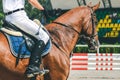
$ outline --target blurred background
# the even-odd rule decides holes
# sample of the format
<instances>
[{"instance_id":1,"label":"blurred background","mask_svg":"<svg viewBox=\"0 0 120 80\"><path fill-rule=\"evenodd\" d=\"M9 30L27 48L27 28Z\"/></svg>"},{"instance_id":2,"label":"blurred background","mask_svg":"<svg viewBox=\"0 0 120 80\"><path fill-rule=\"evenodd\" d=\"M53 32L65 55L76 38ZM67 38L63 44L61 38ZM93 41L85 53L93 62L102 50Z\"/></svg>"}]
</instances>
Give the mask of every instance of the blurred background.
<instances>
[{"instance_id":1,"label":"blurred background","mask_svg":"<svg viewBox=\"0 0 120 80\"><path fill-rule=\"evenodd\" d=\"M101 46L99 50L102 53L120 53L120 0L38 0L44 7L45 9L45 11L40 11L31 6L26 0L26 2L25 8L26 6L26 11L31 19L35 19L35 18L40 20L43 25L49 24L50 23L58 17L63 14L67 11L75 7L85 5L89 3L90 2L92 2L92 5L96 4L100 1L101 3L100 7L96 12L95 11L98 22L97 25L97 28L99 39ZM77 44L77 45L74 50L74 52L89 52L87 47L81 45L85 45L84 41L79 41ZM2 21L4 18L4 14L2 10L2 0L0 0L0 27L2 27Z\"/></svg>"}]
</instances>

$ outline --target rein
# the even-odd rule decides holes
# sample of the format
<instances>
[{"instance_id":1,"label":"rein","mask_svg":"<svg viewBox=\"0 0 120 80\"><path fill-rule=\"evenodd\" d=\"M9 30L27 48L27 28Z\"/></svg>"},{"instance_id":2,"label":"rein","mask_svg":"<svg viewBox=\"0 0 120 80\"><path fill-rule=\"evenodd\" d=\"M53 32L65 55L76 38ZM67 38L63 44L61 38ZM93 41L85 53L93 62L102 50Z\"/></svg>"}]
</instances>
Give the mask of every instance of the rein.
<instances>
[{"instance_id":1,"label":"rein","mask_svg":"<svg viewBox=\"0 0 120 80\"><path fill-rule=\"evenodd\" d=\"M61 25L65 27L67 27L73 30L79 35L80 35L80 32L79 32L72 27L73 26L68 25L58 22L54 22L56 21L52 22L53 23ZM57 48L60 49L69 59L69 57L66 53L59 45L60 44L58 44L53 41L52 41Z\"/></svg>"},{"instance_id":2,"label":"rein","mask_svg":"<svg viewBox=\"0 0 120 80\"><path fill-rule=\"evenodd\" d=\"M55 23L61 25L65 27L67 27L73 30L80 35L80 33L72 27L73 26L62 24L64 23L57 22L56 23L55 21L51 23Z\"/></svg>"}]
</instances>

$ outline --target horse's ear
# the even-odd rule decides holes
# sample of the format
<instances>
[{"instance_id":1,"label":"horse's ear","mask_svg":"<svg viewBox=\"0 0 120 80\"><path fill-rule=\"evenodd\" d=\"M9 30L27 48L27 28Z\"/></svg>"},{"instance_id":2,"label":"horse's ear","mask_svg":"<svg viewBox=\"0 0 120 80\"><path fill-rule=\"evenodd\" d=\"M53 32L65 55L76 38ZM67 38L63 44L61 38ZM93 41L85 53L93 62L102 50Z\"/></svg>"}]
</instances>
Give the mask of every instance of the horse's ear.
<instances>
[{"instance_id":1,"label":"horse's ear","mask_svg":"<svg viewBox=\"0 0 120 80\"><path fill-rule=\"evenodd\" d=\"M89 7L92 7L92 2L90 2L86 5Z\"/></svg>"},{"instance_id":2,"label":"horse's ear","mask_svg":"<svg viewBox=\"0 0 120 80\"><path fill-rule=\"evenodd\" d=\"M92 7L94 12L95 11L100 7L100 0L97 4Z\"/></svg>"}]
</instances>

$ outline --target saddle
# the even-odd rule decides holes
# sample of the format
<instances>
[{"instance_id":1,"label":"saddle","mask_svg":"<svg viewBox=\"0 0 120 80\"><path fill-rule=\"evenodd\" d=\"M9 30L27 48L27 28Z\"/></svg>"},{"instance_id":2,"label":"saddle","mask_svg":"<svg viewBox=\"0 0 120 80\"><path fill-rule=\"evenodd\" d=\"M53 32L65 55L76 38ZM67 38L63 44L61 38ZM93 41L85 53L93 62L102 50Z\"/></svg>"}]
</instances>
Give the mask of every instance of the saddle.
<instances>
[{"instance_id":1,"label":"saddle","mask_svg":"<svg viewBox=\"0 0 120 80\"><path fill-rule=\"evenodd\" d=\"M35 44L35 42L36 40L30 35L26 33L18 28L13 24L9 22L8 23L5 19L3 22L4 22L2 26L3 26L0 30L3 32L1 33L5 33L3 34L7 37L11 50L12 54L16 57L23 58L29 58L33 48ZM47 53L48 55L48 53L51 48L51 46L52 44L50 39L47 43L45 48L42 53L42 56L45 56ZM36 23L40 25L40 21L39 23L36 19L35 21ZM43 30L46 30L44 31L48 33L46 29Z\"/></svg>"}]
</instances>

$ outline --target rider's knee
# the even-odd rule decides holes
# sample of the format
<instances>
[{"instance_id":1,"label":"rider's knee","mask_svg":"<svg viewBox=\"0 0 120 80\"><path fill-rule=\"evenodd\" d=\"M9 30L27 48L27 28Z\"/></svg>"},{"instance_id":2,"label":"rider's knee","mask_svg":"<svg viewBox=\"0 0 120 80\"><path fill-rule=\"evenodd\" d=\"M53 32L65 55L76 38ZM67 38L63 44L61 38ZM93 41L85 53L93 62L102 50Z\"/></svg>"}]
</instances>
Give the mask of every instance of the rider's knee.
<instances>
[{"instance_id":1,"label":"rider's knee","mask_svg":"<svg viewBox=\"0 0 120 80\"><path fill-rule=\"evenodd\" d=\"M48 34L46 33L44 36L43 40L46 45L47 43L50 38Z\"/></svg>"}]
</instances>

